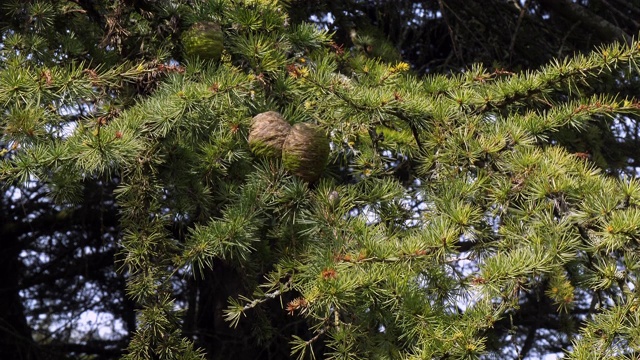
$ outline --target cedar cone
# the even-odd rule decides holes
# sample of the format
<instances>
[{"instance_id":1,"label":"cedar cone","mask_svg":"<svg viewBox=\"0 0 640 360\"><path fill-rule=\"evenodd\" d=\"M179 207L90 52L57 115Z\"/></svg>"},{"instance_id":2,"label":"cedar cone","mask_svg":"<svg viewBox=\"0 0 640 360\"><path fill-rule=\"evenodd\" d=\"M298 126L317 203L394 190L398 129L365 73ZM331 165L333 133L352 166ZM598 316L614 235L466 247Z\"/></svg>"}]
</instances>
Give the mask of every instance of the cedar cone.
<instances>
[{"instance_id":1,"label":"cedar cone","mask_svg":"<svg viewBox=\"0 0 640 360\"><path fill-rule=\"evenodd\" d=\"M291 129L283 144L282 151L282 156L283 166L293 174L303 179L308 182L314 182L320 177L327 163L330 150L329 142L323 131L315 125L304 123L297 123Z\"/></svg>"},{"instance_id":2,"label":"cedar cone","mask_svg":"<svg viewBox=\"0 0 640 360\"><path fill-rule=\"evenodd\" d=\"M221 57L223 49L223 33L219 24L211 22L204 21L195 23L186 31L181 35L182 43L185 54L189 57L198 57L202 60L209 60L218 61Z\"/></svg>"},{"instance_id":3,"label":"cedar cone","mask_svg":"<svg viewBox=\"0 0 640 360\"><path fill-rule=\"evenodd\" d=\"M248 140L250 150L257 156L263 157L280 158L282 155L282 149L285 139L291 130L291 126L279 113L272 111L257 114L253 119L249 133Z\"/></svg>"}]
</instances>

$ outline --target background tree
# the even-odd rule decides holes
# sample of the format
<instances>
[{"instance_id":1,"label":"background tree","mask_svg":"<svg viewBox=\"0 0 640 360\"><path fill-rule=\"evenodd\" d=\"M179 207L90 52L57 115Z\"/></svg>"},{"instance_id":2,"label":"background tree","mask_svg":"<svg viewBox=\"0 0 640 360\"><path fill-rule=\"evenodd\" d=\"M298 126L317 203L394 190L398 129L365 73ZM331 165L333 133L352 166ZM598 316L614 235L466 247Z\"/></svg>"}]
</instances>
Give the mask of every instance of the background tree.
<instances>
[{"instance_id":1,"label":"background tree","mask_svg":"<svg viewBox=\"0 0 640 360\"><path fill-rule=\"evenodd\" d=\"M557 132L637 112L635 99L613 98L606 77L635 79L637 46L618 46L521 75L504 70L505 65L475 66L456 76L468 54L456 65L450 60L423 67L411 60L418 72L450 71L457 74L419 79L406 74L409 65L398 61L410 51L384 41L391 28L374 21L371 11L353 11L353 25L336 20L337 43L313 27L286 20L286 11L271 1L153 2L5 2L0 96L3 106L4 145L2 175L7 184L5 233L10 235L3 302L6 306L3 352L16 358L81 357L115 358L123 343L128 343L127 357L198 358L192 340L212 358L283 358L293 351L327 357L472 357L490 353L520 358L572 348L574 357L633 354L635 342L635 257L637 182L612 180L599 174L582 157L553 146ZM330 164L319 182L309 183L285 170L279 160L254 157L245 141L252 115L269 110L279 110L290 123L317 123L332 140ZM193 22L216 21L224 32L223 59L207 63L183 55L181 35ZM116 322L113 339L52 329L88 309L112 313ZM453 41L451 14L472 14L450 2L440 2L432 17ZM515 21L544 16L532 1ZM495 14L517 6L495 2ZM407 15L435 8L424 2ZM539 63L509 62L510 69ZM29 323L44 335L29 336ZM570 340L585 325L580 342ZM118 275L112 272L115 246ZM126 278L128 298L120 292ZM119 300L102 301L107 293ZM129 299L137 301L137 316Z\"/></svg>"},{"instance_id":2,"label":"background tree","mask_svg":"<svg viewBox=\"0 0 640 360\"><path fill-rule=\"evenodd\" d=\"M353 0L340 2L322 1L293 1L290 9L292 16L299 21L311 18L337 33L335 41L351 46L373 41L387 40L397 49L404 60L410 62L419 73L459 71L474 63L510 69L526 69L537 68L547 63L550 59L570 56L577 52L591 51L595 47L615 40L628 41L640 30L636 17L639 12L638 3L633 1L552 1L542 0L508 1L497 0L481 1L430 0L424 1ZM372 48L368 51L377 51L375 44L368 43Z\"/></svg>"},{"instance_id":3,"label":"background tree","mask_svg":"<svg viewBox=\"0 0 640 360\"><path fill-rule=\"evenodd\" d=\"M128 328L135 328L133 304L124 294L124 278L113 271L113 263L117 248L117 219L111 192L114 187L88 183L84 184L83 198L74 207L57 205L51 202L49 188L33 182L25 187L13 187L3 199L4 233L2 311L2 334L0 345L0 353L6 358L64 358L67 354L83 352L114 358L127 343L122 334ZM85 320L91 310L110 318L89 324L84 320L82 328L78 329L79 318Z\"/></svg>"}]
</instances>

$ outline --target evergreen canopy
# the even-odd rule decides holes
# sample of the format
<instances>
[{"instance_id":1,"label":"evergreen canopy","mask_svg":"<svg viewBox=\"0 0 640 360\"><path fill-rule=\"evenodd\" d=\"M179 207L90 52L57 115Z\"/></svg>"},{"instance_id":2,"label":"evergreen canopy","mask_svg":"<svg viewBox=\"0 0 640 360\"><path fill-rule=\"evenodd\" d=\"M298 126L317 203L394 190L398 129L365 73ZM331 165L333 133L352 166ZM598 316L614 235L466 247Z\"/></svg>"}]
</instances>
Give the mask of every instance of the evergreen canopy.
<instances>
[{"instance_id":1,"label":"evergreen canopy","mask_svg":"<svg viewBox=\"0 0 640 360\"><path fill-rule=\"evenodd\" d=\"M115 17L106 17L107 34L76 2L16 2L6 6L12 18L0 49L0 98L3 132L0 177L7 186L37 181L46 184L50 196L60 203L80 200L84 184L90 180L113 181L120 214L117 267L127 277L127 293L140 307L125 359L196 359L228 356L230 343L197 331L186 320L197 301L176 301L179 289L191 281L224 283L229 302L207 310L243 331L250 349L270 349L259 357L281 358L283 349L272 349L284 332L292 355L332 359L396 359L475 358L492 355L511 357L529 353L534 338L518 333L518 319L530 297L547 299L554 307L548 316L563 326L552 330L556 340L569 359L634 358L640 351L640 318L638 294L640 219L640 182L634 178L613 178L592 165L585 154L569 152L548 138L554 132L609 118L620 121L640 110L638 100L591 93L601 78L613 75L638 76L640 43L613 44L589 53L555 61L536 71L517 73L475 66L459 74L414 76L404 61L383 62L364 51L345 49L334 43L330 34L310 24L289 24L283 5L274 0L214 0L189 4L166 2L162 13L124 11L124 4L104 5ZM285 170L280 159L253 156L246 140L252 117L266 111L277 111L291 124L317 124L331 142L329 164L319 180L311 183ZM199 21L217 22L222 30L224 50L219 62L182 56L180 34ZM514 330L511 338L496 330L507 327Z\"/></svg>"}]
</instances>

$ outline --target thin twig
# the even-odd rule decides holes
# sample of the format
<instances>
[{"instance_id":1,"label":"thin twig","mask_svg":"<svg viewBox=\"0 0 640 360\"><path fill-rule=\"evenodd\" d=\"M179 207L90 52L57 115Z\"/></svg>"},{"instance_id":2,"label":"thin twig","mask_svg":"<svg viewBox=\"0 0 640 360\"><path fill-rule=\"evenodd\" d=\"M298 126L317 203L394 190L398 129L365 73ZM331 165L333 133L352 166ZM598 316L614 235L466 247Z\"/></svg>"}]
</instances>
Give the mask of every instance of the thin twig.
<instances>
[{"instance_id":1,"label":"thin twig","mask_svg":"<svg viewBox=\"0 0 640 360\"><path fill-rule=\"evenodd\" d=\"M464 63L464 62L456 44L457 43L455 37L455 35L449 21L445 11L445 7L443 2L442 0L438 0L439 7L448 30L452 43L452 47L457 59L462 63Z\"/></svg>"},{"instance_id":2,"label":"thin twig","mask_svg":"<svg viewBox=\"0 0 640 360\"><path fill-rule=\"evenodd\" d=\"M243 312L247 310L251 309L262 303L275 298L279 296L284 292L289 291L293 282L293 277L290 277L288 281L284 285L283 290L276 290L270 293L265 293L262 298L253 300L245 305L242 310Z\"/></svg>"},{"instance_id":3,"label":"thin twig","mask_svg":"<svg viewBox=\"0 0 640 360\"><path fill-rule=\"evenodd\" d=\"M523 5L520 9L520 13L518 17L515 29L512 36L510 45L509 50L509 63L511 64L513 54L516 41L520 27L521 27L522 21L525 15L528 10L529 2L528 0L525 0Z\"/></svg>"}]
</instances>

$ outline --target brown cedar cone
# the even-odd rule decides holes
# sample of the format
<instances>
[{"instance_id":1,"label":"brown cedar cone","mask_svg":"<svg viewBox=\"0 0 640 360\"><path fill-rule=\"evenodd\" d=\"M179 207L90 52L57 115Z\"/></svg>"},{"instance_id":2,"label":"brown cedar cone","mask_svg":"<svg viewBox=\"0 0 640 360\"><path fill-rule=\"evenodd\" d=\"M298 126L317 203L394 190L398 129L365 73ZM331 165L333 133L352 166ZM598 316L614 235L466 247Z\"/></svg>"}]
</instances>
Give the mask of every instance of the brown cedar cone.
<instances>
[{"instance_id":1,"label":"brown cedar cone","mask_svg":"<svg viewBox=\"0 0 640 360\"><path fill-rule=\"evenodd\" d=\"M291 126L279 113L272 111L257 114L253 119L251 127L249 132L248 141L250 149L255 155L260 157L279 158L282 156L282 148L285 140L291 129Z\"/></svg>"},{"instance_id":2,"label":"brown cedar cone","mask_svg":"<svg viewBox=\"0 0 640 360\"><path fill-rule=\"evenodd\" d=\"M304 123L297 123L291 129L282 147L282 156L283 166L293 174L303 179L308 182L314 182L320 177L327 163L330 150L329 142L323 131L315 125Z\"/></svg>"}]
</instances>

